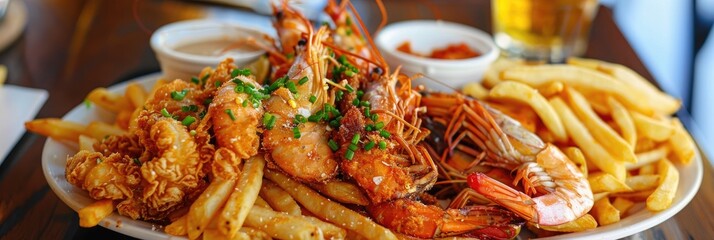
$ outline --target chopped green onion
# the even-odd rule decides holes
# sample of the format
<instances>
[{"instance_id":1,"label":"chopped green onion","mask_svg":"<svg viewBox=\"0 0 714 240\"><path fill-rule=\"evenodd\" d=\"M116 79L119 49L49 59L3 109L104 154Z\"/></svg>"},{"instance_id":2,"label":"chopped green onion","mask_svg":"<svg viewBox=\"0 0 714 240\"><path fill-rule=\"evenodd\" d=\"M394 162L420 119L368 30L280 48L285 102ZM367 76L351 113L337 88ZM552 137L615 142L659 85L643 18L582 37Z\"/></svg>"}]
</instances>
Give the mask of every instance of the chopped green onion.
<instances>
[{"instance_id":1,"label":"chopped green onion","mask_svg":"<svg viewBox=\"0 0 714 240\"><path fill-rule=\"evenodd\" d=\"M263 125L267 125L270 119L271 117L272 119L273 115L269 113L265 113L263 116L262 123Z\"/></svg>"},{"instance_id":2,"label":"chopped green onion","mask_svg":"<svg viewBox=\"0 0 714 240\"><path fill-rule=\"evenodd\" d=\"M211 101L214 99L210 98L206 98L208 99L204 100L204 105L207 105L213 102Z\"/></svg>"},{"instance_id":3,"label":"chopped green onion","mask_svg":"<svg viewBox=\"0 0 714 240\"><path fill-rule=\"evenodd\" d=\"M182 120L182 124L186 126L190 126L192 123L196 121L197 120L193 117L191 116L187 116Z\"/></svg>"},{"instance_id":4,"label":"chopped green onion","mask_svg":"<svg viewBox=\"0 0 714 240\"><path fill-rule=\"evenodd\" d=\"M359 133L355 133L357 134L354 134L352 139L351 142L353 144L358 144L360 138L360 134Z\"/></svg>"},{"instance_id":5,"label":"chopped green onion","mask_svg":"<svg viewBox=\"0 0 714 240\"><path fill-rule=\"evenodd\" d=\"M369 107L364 107L364 113L365 117L372 119L371 118L371 108Z\"/></svg>"},{"instance_id":6,"label":"chopped green onion","mask_svg":"<svg viewBox=\"0 0 714 240\"><path fill-rule=\"evenodd\" d=\"M344 93L342 90L338 90L340 91L337 91L336 96L336 100L338 101L342 100Z\"/></svg>"},{"instance_id":7,"label":"chopped green onion","mask_svg":"<svg viewBox=\"0 0 714 240\"><path fill-rule=\"evenodd\" d=\"M313 95L312 94L309 98L309 100L311 103L315 103L317 101L317 97Z\"/></svg>"},{"instance_id":8,"label":"chopped green onion","mask_svg":"<svg viewBox=\"0 0 714 240\"><path fill-rule=\"evenodd\" d=\"M367 126L366 124L365 130L368 131L372 131L374 130L374 126L370 124L368 124Z\"/></svg>"},{"instance_id":9,"label":"chopped green onion","mask_svg":"<svg viewBox=\"0 0 714 240\"><path fill-rule=\"evenodd\" d=\"M205 83L210 76L210 73L208 73L202 77L201 80L202 83Z\"/></svg>"},{"instance_id":10,"label":"chopped green onion","mask_svg":"<svg viewBox=\"0 0 714 240\"><path fill-rule=\"evenodd\" d=\"M329 126L334 128L338 128L340 125L340 121L336 119L333 119L335 120L331 120L329 123Z\"/></svg>"},{"instance_id":11,"label":"chopped green onion","mask_svg":"<svg viewBox=\"0 0 714 240\"><path fill-rule=\"evenodd\" d=\"M351 29L347 29L345 32L346 35L348 36L352 35L352 30Z\"/></svg>"},{"instance_id":12,"label":"chopped green onion","mask_svg":"<svg viewBox=\"0 0 714 240\"><path fill-rule=\"evenodd\" d=\"M348 144L348 149L351 151L356 151L358 147L356 147L358 146L354 144L350 144L349 146Z\"/></svg>"},{"instance_id":13,"label":"chopped green onion","mask_svg":"<svg viewBox=\"0 0 714 240\"><path fill-rule=\"evenodd\" d=\"M348 77L352 77L356 74L354 72L350 70L347 70L343 73Z\"/></svg>"},{"instance_id":14,"label":"chopped green onion","mask_svg":"<svg viewBox=\"0 0 714 240\"><path fill-rule=\"evenodd\" d=\"M357 96L357 98L361 99L364 94L364 91L360 90L357 90L356 94Z\"/></svg>"},{"instance_id":15,"label":"chopped green onion","mask_svg":"<svg viewBox=\"0 0 714 240\"><path fill-rule=\"evenodd\" d=\"M384 126L384 122L378 122L374 125L376 130L379 130L383 128Z\"/></svg>"},{"instance_id":16,"label":"chopped green onion","mask_svg":"<svg viewBox=\"0 0 714 240\"><path fill-rule=\"evenodd\" d=\"M269 113L266 113L264 116L263 121L263 125L267 128L265 129L271 130L274 126L277 120L275 116Z\"/></svg>"},{"instance_id":17,"label":"chopped green onion","mask_svg":"<svg viewBox=\"0 0 714 240\"><path fill-rule=\"evenodd\" d=\"M169 118L173 117L171 115L166 108L163 108L161 111L162 116Z\"/></svg>"},{"instance_id":18,"label":"chopped green onion","mask_svg":"<svg viewBox=\"0 0 714 240\"><path fill-rule=\"evenodd\" d=\"M215 81L214 84L215 87L218 88L221 86L222 82L220 81Z\"/></svg>"},{"instance_id":19,"label":"chopped green onion","mask_svg":"<svg viewBox=\"0 0 714 240\"><path fill-rule=\"evenodd\" d=\"M370 117L370 119L374 122L378 121L378 114L372 114Z\"/></svg>"},{"instance_id":20,"label":"chopped green onion","mask_svg":"<svg viewBox=\"0 0 714 240\"><path fill-rule=\"evenodd\" d=\"M179 101L183 100L188 92L188 89L183 89L183 90L179 92L177 91L173 91L169 94L171 94L171 98L177 101Z\"/></svg>"},{"instance_id":21,"label":"chopped green onion","mask_svg":"<svg viewBox=\"0 0 714 240\"><path fill-rule=\"evenodd\" d=\"M352 22L350 17L347 17L345 22L346 26L351 26Z\"/></svg>"},{"instance_id":22,"label":"chopped green onion","mask_svg":"<svg viewBox=\"0 0 714 240\"><path fill-rule=\"evenodd\" d=\"M318 113L323 113L321 111L317 113L308 117L308 121L313 122L319 122L323 117L321 116L323 115Z\"/></svg>"},{"instance_id":23,"label":"chopped green onion","mask_svg":"<svg viewBox=\"0 0 714 240\"><path fill-rule=\"evenodd\" d=\"M294 57L294 53L288 53L287 55L286 53L286 58L289 59L295 58Z\"/></svg>"},{"instance_id":24,"label":"chopped green onion","mask_svg":"<svg viewBox=\"0 0 714 240\"><path fill-rule=\"evenodd\" d=\"M300 123L304 123L308 121L307 120L303 115L298 114L296 115L295 116L295 122L296 124Z\"/></svg>"},{"instance_id":25,"label":"chopped green onion","mask_svg":"<svg viewBox=\"0 0 714 240\"><path fill-rule=\"evenodd\" d=\"M226 109L225 112L231 119L233 121L237 120L236 119L236 118L233 113L231 109Z\"/></svg>"},{"instance_id":26,"label":"chopped green onion","mask_svg":"<svg viewBox=\"0 0 714 240\"><path fill-rule=\"evenodd\" d=\"M354 151L348 150L347 150L345 154L345 158L348 160L352 160L354 156Z\"/></svg>"},{"instance_id":27,"label":"chopped green onion","mask_svg":"<svg viewBox=\"0 0 714 240\"><path fill-rule=\"evenodd\" d=\"M194 112L198 111L198 106L194 105L191 105L187 106L182 106L181 108L182 112Z\"/></svg>"},{"instance_id":28,"label":"chopped green onion","mask_svg":"<svg viewBox=\"0 0 714 240\"><path fill-rule=\"evenodd\" d=\"M355 106L359 106L360 104L360 100L357 98L355 98L352 102L353 105Z\"/></svg>"},{"instance_id":29,"label":"chopped green onion","mask_svg":"<svg viewBox=\"0 0 714 240\"><path fill-rule=\"evenodd\" d=\"M333 152L339 150L339 146L337 144L334 140L330 139L328 142L328 145Z\"/></svg>"},{"instance_id":30,"label":"chopped green onion","mask_svg":"<svg viewBox=\"0 0 714 240\"><path fill-rule=\"evenodd\" d=\"M137 158L133 158L133 161L136 165L141 166L142 165L141 161Z\"/></svg>"},{"instance_id":31,"label":"chopped green onion","mask_svg":"<svg viewBox=\"0 0 714 240\"><path fill-rule=\"evenodd\" d=\"M195 130L190 130L189 134L192 136L195 136L197 133L197 131Z\"/></svg>"},{"instance_id":32,"label":"chopped green onion","mask_svg":"<svg viewBox=\"0 0 714 240\"><path fill-rule=\"evenodd\" d=\"M379 135L385 138L388 138L392 135L389 132L383 129L379 131Z\"/></svg>"},{"instance_id":33,"label":"chopped green onion","mask_svg":"<svg viewBox=\"0 0 714 240\"><path fill-rule=\"evenodd\" d=\"M87 99L86 98L83 102L85 106L87 109L91 108L91 106L92 102Z\"/></svg>"},{"instance_id":34,"label":"chopped green onion","mask_svg":"<svg viewBox=\"0 0 714 240\"><path fill-rule=\"evenodd\" d=\"M375 145L376 143L373 141L368 142L366 145L365 143L364 150L368 151L372 149Z\"/></svg>"},{"instance_id":35,"label":"chopped green onion","mask_svg":"<svg viewBox=\"0 0 714 240\"><path fill-rule=\"evenodd\" d=\"M303 77L298 81L299 86L300 85L303 85L304 84L309 80L307 76Z\"/></svg>"},{"instance_id":36,"label":"chopped green onion","mask_svg":"<svg viewBox=\"0 0 714 240\"><path fill-rule=\"evenodd\" d=\"M350 93L353 93L355 91L353 87L351 85L347 84L345 86L346 90Z\"/></svg>"},{"instance_id":37,"label":"chopped green onion","mask_svg":"<svg viewBox=\"0 0 714 240\"><path fill-rule=\"evenodd\" d=\"M299 139L301 136L301 134L298 126L296 126L292 129L294 138Z\"/></svg>"},{"instance_id":38,"label":"chopped green onion","mask_svg":"<svg viewBox=\"0 0 714 240\"><path fill-rule=\"evenodd\" d=\"M384 141L380 141L379 144L379 148L382 150L386 149L386 142Z\"/></svg>"},{"instance_id":39,"label":"chopped green onion","mask_svg":"<svg viewBox=\"0 0 714 240\"><path fill-rule=\"evenodd\" d=\"M297 89L295 83L293 82L287 82L286 81L285 86L291 93L295 94L297 93Z\"/></svg>"},{"instance_id":40,"label":"chopped green onion","mask_svg":"<svg viewBox=\"0 0 714 240\"><path fill-rule=\"evenodd\" d=\"M231 73L231 77L234 78L240 75L241 76L247 76L251 75L251 73L250 69L234 69Z\"/></svg>"},{"instance_id":41,"label":"chopped green onion","mask_svg":"<svg viewBox=\"0 0 714 240\"><path fill-rule=\"evenodd\" d=\"M198 85L200 82L198 78L194 76L192 77L191 78L191 82Z\"/></svg>"},{"instance_id":42,"label":"chopped green onion","mask_svg":"<svg viewBox=\"0 0 714 240\"><path fill-rule=\"evenodd\" d=\"M370 107L371 103L370 105L370 102L366 101L361 101L360 104L361 106L366 107Z\"/></svg>"}]
</instances>

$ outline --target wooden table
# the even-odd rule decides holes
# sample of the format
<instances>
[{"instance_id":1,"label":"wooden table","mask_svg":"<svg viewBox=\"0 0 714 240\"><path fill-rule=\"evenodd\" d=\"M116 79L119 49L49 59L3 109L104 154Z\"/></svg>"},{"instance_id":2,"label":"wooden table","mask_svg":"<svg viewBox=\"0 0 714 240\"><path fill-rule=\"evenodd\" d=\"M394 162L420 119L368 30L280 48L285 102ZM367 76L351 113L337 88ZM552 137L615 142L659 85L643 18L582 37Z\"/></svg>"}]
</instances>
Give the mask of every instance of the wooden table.
<instances>
[{"instance_id":1,"label":"wooden table","mask_svg":"<svg viewBox=\"0 0 714 240\"><path fill-rule=\"evenodd\" d=\"M0 64L8 65L9 73L8 84L47 89L50 93L49 99L39 113L37 118L60 117L81 102L91 89L159 71L159 66L149 45L150 32L165 24L184 19L226 16L239 9L190 1L115 1L85 0L69 1L25 0L29 13L29 22L23 36L8 48L0 52ZM0 168L0 239L122 239L127 237L101 227L87 229L78 227L78 216L50 190L41 170L41 155L45 137L26 133ZM708 239L714 236L714 206L714 179L710 163L704 158L704 179L698 194L688 206L673 218L649 230L639 233L636 237L676 239ZM490 3L486 0L419 1L394 0L387 3L391 21L440 17L445 20L459 22L490 31ZM613 21L611 10L602 7L594 22L589 46L586 56L626 65L646 77L653 79ZM379 17L375 3L355 1L371 31L378 25Z\"/></svg>"}]
</instances>

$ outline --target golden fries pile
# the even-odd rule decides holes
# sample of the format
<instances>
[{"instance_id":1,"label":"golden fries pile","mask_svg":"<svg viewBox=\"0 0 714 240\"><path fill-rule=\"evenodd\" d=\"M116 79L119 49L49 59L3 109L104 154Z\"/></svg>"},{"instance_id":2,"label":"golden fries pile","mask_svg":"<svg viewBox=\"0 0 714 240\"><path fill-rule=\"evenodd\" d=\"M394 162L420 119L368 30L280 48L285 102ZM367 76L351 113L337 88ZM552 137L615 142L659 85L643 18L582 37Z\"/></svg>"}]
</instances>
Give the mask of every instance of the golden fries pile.
<instances>
[{"instance_id":1,"label":"golden fries pile","mask_svg":"<svg viewBox=\"0 0 714 240\"><path fill-rule=\"evenodd\" d=\"M614 223L630 214L629 210L638 203L644 203L650 211L660 211L668 208L672 203L678 184L679 174L673 163L688 164L696 157L696 145L678 119L672 116L680 107L680 101L664 93L632 70L624 66L591 59L571 58L566 65L528 64L522 61L499 59L484 76L484 81L466 86L463 90L465 94L485 101L521 122L527 128L534 131L545 141L555 143L580 167L587 176L595 198L595 204L589 214L576 221L559 226L542 227L535 231L547 235L547 231L566 232L580 231Z\"/></svg>"}]
</instances>

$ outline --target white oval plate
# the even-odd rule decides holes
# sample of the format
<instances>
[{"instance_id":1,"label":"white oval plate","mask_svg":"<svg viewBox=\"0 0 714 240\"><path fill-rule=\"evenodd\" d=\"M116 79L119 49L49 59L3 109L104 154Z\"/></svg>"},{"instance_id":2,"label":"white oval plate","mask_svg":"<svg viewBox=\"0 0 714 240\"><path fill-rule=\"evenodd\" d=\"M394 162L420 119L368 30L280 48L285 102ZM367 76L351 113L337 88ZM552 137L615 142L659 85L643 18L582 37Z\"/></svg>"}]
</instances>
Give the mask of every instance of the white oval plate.
<instances>
[{"instance_id":1,"label":"white oval plate","mask_svg":"<svg viewBox=\"0 0 714 240\"><path fill-rule=\"evenodd\" d=\"M601 227L588 231L561 235L543 239L615 239L625 237L648 229L668 219L685 207L697 193L702 180L703 168L699 152L693 162L686 166L675 164L680 174L680 179L678 189L671 207L663 211L655 213L643 209L623 219L619 222L611 225ZM76 211L94 202L85 191L68 183L65 178L66 156L75 154L78 147L71 144L56 141L48 138L43 149L42 160L42 168L49 185L61 200ZM163 232L163 226L141 221L134 220L120 215L115 212L99 224L104 227L123 234L142 239L186 239L183 237L172 236ZM92 105L88 107L81 103L62 118L65 120L88 124L89 122L99 120L112 123L114 117L112 113ZM108 88L113 93L123 93L128 82L138 82L147 89L151 89L156 80L160 77L160 73L155 73L116 85Z\"/></svg>"}]
</instances>

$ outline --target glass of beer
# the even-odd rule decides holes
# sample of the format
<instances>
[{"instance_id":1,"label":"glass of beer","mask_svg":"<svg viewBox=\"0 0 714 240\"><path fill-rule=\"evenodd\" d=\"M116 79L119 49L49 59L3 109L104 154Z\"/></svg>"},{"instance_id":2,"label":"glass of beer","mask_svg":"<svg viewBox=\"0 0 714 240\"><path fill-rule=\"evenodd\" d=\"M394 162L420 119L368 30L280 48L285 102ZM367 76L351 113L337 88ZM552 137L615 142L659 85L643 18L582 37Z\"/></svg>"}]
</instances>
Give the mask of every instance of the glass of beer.
<instances>
[{"instance_id":1,"label":"glass of beer","mask_svg":"<svg viewBox=\"0 0 714 240\"><path fill-rule=\"evenodd\" d=\"M493 0L492 4L494 40L506 56L524 58L528 60L555 62L564 62L567 57L582 55L585 51L590 27L598 8L598 0Z\"/></svg>"}]
</instances>

